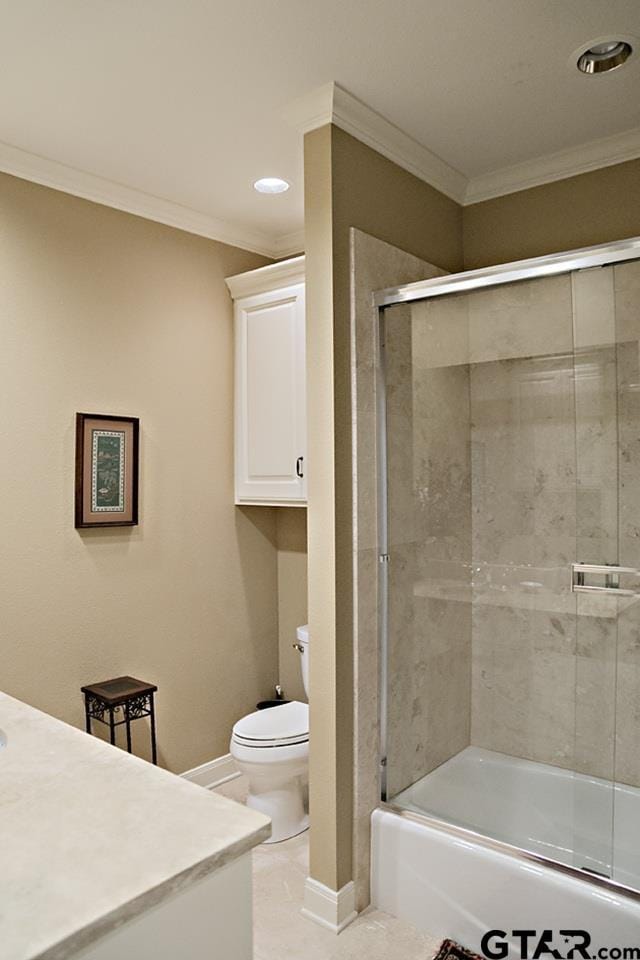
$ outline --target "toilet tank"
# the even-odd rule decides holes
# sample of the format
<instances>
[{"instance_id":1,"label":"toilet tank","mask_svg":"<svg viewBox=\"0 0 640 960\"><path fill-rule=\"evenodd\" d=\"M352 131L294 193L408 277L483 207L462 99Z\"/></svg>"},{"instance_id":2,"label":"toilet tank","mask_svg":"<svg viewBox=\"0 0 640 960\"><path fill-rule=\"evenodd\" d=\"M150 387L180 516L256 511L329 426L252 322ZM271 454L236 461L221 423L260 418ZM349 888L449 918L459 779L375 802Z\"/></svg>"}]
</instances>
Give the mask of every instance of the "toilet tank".
<instances>
[{"instance_id":1,"label":"toilet tank","mask_svg":"<svg viewBox=\"0 0 640 960\"><path fill-rule=\"evenodd\" d=\"M302 678L307 700L309 695L308 687L309 665L309 653L308 651L309 637L308 625L298 626L296 632L297 644L299 644L299 650L301 658L301 664Z\"/></svg>"}]
</instances>

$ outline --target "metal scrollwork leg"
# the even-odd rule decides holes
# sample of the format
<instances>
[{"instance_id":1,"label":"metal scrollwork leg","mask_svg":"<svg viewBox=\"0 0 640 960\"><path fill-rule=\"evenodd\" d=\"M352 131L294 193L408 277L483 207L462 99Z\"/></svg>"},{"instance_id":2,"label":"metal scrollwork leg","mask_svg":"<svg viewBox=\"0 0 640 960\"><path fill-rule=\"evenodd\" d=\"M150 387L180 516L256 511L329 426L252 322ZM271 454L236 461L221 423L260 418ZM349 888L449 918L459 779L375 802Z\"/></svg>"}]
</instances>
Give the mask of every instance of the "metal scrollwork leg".
<instances>
[{"instance_id":1,"label":"metal scrollwork leg","mask_svg":"<svg viewBox=\"0 0 640 960\"><path fill-rule=\"evenodd\" d=\"M130 717L129 704L125 703L124 707L125 717L126 730L127 750L130 754L132 752L131 729L131 721Z\"/></svg>"},{"instance_id":2,"label":"metal scrollwork leg","mask_svg":"<svg viewBox=\"0 0 640 960\"><path fill-rule=\"evenodd\" d=\"M154 696L152 692L149 696L150 702L150 720L151 732L152 754L152 760L153 764L157 765L157 750L156 741L155 718Z\"/></svg>"},{"instance_id":3,"label":"metal scrollwork leg","mask_svg":"<svg viewBox=\"0 0 640 960\"><path fill-rule=\"evenodd\" d=\"M110 740L111 745L115 745L115 728L114 709L110 707L109 712Z\"/></svg>"}]
</instances>

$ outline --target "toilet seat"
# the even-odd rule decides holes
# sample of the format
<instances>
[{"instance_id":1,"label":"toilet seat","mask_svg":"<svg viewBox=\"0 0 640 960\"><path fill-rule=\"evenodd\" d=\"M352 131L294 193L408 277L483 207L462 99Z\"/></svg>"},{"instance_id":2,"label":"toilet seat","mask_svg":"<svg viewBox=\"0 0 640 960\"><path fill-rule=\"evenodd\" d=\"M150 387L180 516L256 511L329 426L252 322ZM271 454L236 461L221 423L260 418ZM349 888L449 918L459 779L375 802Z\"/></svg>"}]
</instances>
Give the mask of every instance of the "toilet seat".
<instances>
[{"instance_id":1,"label":"toilet seat","mask_svg":"<svg viewBox=\"0 0 640 960\"><path fill-rule=\"evenodd\" d=\"M308 705L297 701L262 710L256 711L242 718L233 726L232 741L239 745L259 749L290 746L309 742L309 732Z\"/></svg>"}]
</instances>

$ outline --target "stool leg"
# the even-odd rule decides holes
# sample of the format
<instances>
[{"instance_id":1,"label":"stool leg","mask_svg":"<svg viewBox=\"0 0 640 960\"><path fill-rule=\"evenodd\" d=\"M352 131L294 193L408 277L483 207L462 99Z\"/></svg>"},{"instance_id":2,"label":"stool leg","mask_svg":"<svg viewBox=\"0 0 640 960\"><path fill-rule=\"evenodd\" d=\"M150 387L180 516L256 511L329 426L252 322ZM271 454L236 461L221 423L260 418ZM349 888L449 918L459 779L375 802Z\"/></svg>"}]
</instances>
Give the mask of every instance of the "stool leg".
<instances>
[{"instance_id":1,"label":"stool leg","mask_svg":"<svg viewBox=\"0 0 640 960\"><path fill-rule=\"evenodd\" d=\"M91 735L91 718L89 704L89 698L87 694L85 694L85 716L86 732Z\"/></svg>"},{"instance_id":2,"label":"stool leg","mask_svg":"<svg viewBox=\"0 0 640 960\"><path fill-rule=\"evenodd\" d=\"M154 697L154 693L150 693L150 722L151 734L152 756L152 760L153 764L157 765L157 750L156 739L155 718Z\"/></svg>"},{"instance_id":3,"label":"stool leg","mask_svg":"<svg viewBox=\"0 0 640 960\"><path fill-rule=\"evenodd\" d=\"M129 702L125 702L124 706L125 716L126 733L127 745L127 749L128 753L132 753L131 731L131 727L129 706Z\"/></svg>"},{"instance_id":4,"label":"stool leg","mask_svg":"<svg viewBox=\"0 0 640 960\"><path fill-rule=\"evenodd\" d=\"M109 707L110 727L110 743L115 746L115 730L114 713L114 709Z\"/></svg>"}]
</instances>

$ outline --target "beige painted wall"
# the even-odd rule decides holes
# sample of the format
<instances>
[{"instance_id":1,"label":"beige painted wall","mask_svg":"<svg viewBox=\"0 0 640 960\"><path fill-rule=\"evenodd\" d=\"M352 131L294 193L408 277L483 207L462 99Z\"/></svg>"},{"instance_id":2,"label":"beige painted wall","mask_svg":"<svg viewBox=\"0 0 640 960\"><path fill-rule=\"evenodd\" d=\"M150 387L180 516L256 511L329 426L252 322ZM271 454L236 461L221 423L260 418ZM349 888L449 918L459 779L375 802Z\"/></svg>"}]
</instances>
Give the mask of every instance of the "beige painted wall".
<instances>
[{"instance_id":1,"label":"beige painted wall","mask_svg":"<svg viewBox=\"0 0 640 960\"><path fill-rule=\"evenodd\" d=\"M617 240L640 235L640 158L570 178L467 206L463 210L464 265L467 269Z\"/></svg>"},{"instance_id":2,"label":"beige painted wall","mask_svg":"<svg viewBox=\"0 0 640 960\"><path fill-rule=\"evenodd\" d=\"M261 257L1 174L0 179L0 431L2 450L0 656L3 690L71 723L83 724L80 684L128 673L157 682L160 762L177 772L227 752L231 724L271 690L277 679L278 640L276 519L272 508L234 508L232 460L232 312L223 277L264 264ZM73 526L74 415L77 410L137 415L141 418L141 523L133 529L76 531Z\"/></svg>"},{"instance_id":3,"label":"beige painted wall","mask_svg":"<svg viewBox=\"0 0 640 960\"><path fill-rule=\"evenodd\" d=\"M313 742L310 752L310 875L336 890L338 852L345 840L338 837L337 800L339 789L336 765L337 752L335 650L335 591L336 577L335 554L333 285L331 166L331 127L325 126L306 135L304 143L306 321L308 441L308 585L310 648L310 737Z\"/></svg>"},{"instance_id":4,"label":"beige painted wall","mask_svg":"<svg viewBox=\"0 0 640 960\"><path fill-rule=\"evenodd\" d=\"M276 509L277 519L278 608L279 666L279 680L286 698L307 701L302 679L300 655L292 646L296 641L296 627L307 623L307 511L303 508L284 508Z\"/></svg>"},{"instance_id":5,"label":"beige painted wall","mask_svg":"<svg viewBox=\"0 0 640 960\"><path fill-rule=\"evenodd\" d=\"M335 890L352 878L353 777L353 573L350 294L349 228L353 226L447 269L462 268L461 208L438 192L336 127L324 127L305 136L305 206L307 309L308 405L313 414L309 424L309 616L311 639L311 721L312 743L310 774L311 830L311 876Z\"/></svg>"}]
</instances>

